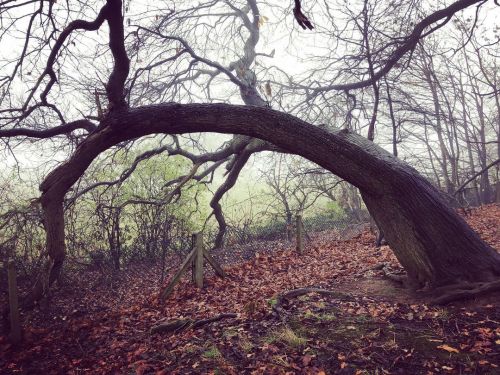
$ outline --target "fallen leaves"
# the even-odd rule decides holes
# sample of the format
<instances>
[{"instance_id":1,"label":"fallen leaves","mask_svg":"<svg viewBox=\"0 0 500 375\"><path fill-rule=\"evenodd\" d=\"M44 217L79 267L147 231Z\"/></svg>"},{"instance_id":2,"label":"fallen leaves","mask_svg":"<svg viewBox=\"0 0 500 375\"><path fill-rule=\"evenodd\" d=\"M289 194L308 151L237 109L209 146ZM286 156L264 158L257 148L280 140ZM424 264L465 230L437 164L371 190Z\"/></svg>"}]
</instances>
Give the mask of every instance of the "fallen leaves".
<instances>
[{"instance_id":1,"label":"fallen leaves","mask_svg":"<svg viewBox=\"0 0 500 375\"><path fill-rule=\"evenodd\" d=\"M298 256L287 243L259 244L235 254L218 254L219 258L234 262L226 267L228 277L223 280L207 276L205 290L197 290L186 278L163 305L157 303L159 269L150 265L138 265L118 275L108 283L95 284L99 274L85 274L76 279L72 290L56 292L49 311L28 313L24 318L26 342L21 350L14 352L5 338L0 336L0 372L36 373L42 367L46 373L127 373L146 374L205 373L306 374L321 375L343 371L347 373L361 374L377 369L378 373L392 373L406 365L407 373L447 372L480 373L485 369L494 369L500 346L499 307L495 302L461 309L434 308L413 300L403 290L390 287L374 266L380 263L390 264L393 269L399 268L398 262L387 246L375 251L372 237L366 232L348 241L338 241L336 233L325 232L314 235L314 243L307 245L305 256ZM320 329L305 339L306 329L293 329L294 335L279 335L285 329L272 318L271 307L277 295L289 290L309 286L337 289L355 296L355 301L340 302L334 298L311 296L290 302L290 312L299 316L303 325L309 322ZM151 337L148 332L151 326L161 320L203 318L210 317L228 311L239 313L238 319L216 323L203 328L166 336L158 335ZM468 219L494 247L500 244L500 234L491 227L500 220L500 206L475 209ZM176 270L179 261L172 257L170 275ZM241 260L254 254L257 245L258 255L248 261ZM375 293L383 289L386 294L381 298ZM470 363L461 360L461 356L472 359ZM271 340L272 334L279 339Z\"/></svg>"}]
</instances>

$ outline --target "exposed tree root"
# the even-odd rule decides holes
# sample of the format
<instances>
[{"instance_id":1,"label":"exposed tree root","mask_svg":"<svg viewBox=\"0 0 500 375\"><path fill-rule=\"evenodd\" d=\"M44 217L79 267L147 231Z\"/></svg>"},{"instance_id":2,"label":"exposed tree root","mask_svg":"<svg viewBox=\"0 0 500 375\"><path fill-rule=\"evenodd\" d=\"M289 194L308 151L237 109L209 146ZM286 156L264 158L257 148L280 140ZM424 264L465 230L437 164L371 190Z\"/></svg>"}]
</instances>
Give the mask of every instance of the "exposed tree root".
<instances>
[{"instance_id":1,"label":"exposed tree root","mask_svg":"<svg viewBox=\"0 0 500 375\"><path fill-rule=\"evenodd\" d=\"M366 270L365 272L368 271L373 270L371 271L380 270L384 270L382 269L388 265L385 263L380 263Z\"/></svg>"},{"instance_id":2,"label":"exposed tree root","mask_svg":"<svg viewBox=\"0 0 500 375\"><path fill-rule=\"evenodd\" d=\"M469 298L487 294L487 293L500 290L500 280L496 280L491 282L473 283L468 283L452 285L436 289L434 292L435 296L437 294L439 295L430 301L431 304L446 304L457 300Z\"/></svg>"},{"instance_id":3,"label":"exposed tree root","mask_svg":"<svg viewBox=\"0 0 500 375\"><path fill-rule=\"evenodd\" d=\"M500 291L500 280L496 280L489 282L462 283L445 286L429 290L420 289L416 292L424 292L424 295L431 298L428 304L435 305L443 305L455 301L479 296L496 291ZM410 281L407 276L395 272L390 269L386 263L381 263L363 271L366 272L373 270L381 270L386 278L408 289L416 290L410 285Z\"/></svg>"},{"instance_id":4,"label":"exposed tree root","mask_svg":"<svg viewBox=\"0 0 500 375\"><path fill-rule=\"evenodd\" d=\"M408 282L408 280L407 276L402 274L396 273L390 270L389 269L386 264L384 264L381 269L384 274L386 278L399 284L402 285L406 286Z\"/></svg>"},{"instance_id":5,"label":"exposed tree root","mask_svg":"<svg viewBox=\"0 0 500 375\"><path fill-rule=\"evenodd\" d=\"M178 319L170 321L153 326L150 330L150 334L161 333L165 333L180 332L184 330L192 329L196 329L208 324L219 321L223 319L230 318L236 318L238 314L232 313L224 313L214 317L205 319L194 320L190 319Z\"/></svg>"},{"instance_id":6,"label":"exposed tree root","mask_svg":"<svg viewBox=\"0 0 500 375\"><path fill-rule=\"evenodd\" d=\"M348 294L336 291L329 290L318 288L300 288L291 290L279 295L278 296L276 302L273 306L272 309L275 314L279 319L283 321L285 320L286 312L283 307L283 304L286 304L290 299L298 297L304 295L312 293L316 293L321 295L325 295L332 296L338 299L345 301L350 301L354 300L353 296Z\"/></svg>"},{"instance_id":7,"label":"exposed tree root","mask_svg":"<svg viewBox=\"0 0 500 375\"><path fill-rule=\"evenodd\" d=\"M387 263L383 263L383 262L370 267L363 270L359 272L360 277L362 275L363 275L368 272L373 271L382 271L386 266L387 268Z\"/></svg>"}]
</instances>

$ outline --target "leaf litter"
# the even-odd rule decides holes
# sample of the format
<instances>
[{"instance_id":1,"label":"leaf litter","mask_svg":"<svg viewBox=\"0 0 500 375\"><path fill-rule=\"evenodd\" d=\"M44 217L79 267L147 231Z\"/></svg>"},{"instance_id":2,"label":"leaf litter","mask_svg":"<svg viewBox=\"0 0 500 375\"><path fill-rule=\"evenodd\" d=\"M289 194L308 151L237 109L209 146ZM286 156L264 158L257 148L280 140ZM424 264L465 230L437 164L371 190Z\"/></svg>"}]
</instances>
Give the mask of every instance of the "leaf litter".
<instances>
[{"instance_id":1,"label":"leaf litter","mask_svg":"<svg viewBox=\"0 0 500 375\"><path fill-rule=\"evenodd\" d=\"M401 269L389 247L375 248L373 235L367 230L347 241L339 240L338 232L326 231L315 234L301 257L295 252L293 244L275 242L271 245L253 247L253 253L235 260L222 259L228 276L224 279L206 276L204 289L199 291L186 276L163 304L158 300L160 267L153 264L134 265L118 273L109 275L95 270L86 270L75 276L71 274L62 286L56 287L45 306L23 313L24 342L20 348L12 348L6 336L0 336L0 373L11 374L188 374L435 374L500 374L500 310L498 293L446 306L428 306L425 301L387 280L377 265L384 263L394 270ZM464 212L465 219L492 247L500 248L500 205L490 205ZM149 334L150 328L160 322L183 318L202 319L229 312L238 314L236 318L219 321L199 328L164 334ZM280 293L303 287L323 288L350 294L353 299L346 301L330 296L310 294L289 300L285 307L287 319L279 319L272 309ZM179 265L179 257L170 257L170 277Z\"/></svg>"}]
</instances>

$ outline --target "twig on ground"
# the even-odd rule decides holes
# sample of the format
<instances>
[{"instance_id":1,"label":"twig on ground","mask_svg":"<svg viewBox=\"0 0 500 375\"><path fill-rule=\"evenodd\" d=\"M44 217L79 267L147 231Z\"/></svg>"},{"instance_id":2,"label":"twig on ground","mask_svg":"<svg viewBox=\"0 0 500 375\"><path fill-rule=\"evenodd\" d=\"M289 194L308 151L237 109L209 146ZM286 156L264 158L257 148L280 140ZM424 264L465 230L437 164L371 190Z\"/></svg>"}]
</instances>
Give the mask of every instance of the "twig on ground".
<instances>
[{"instance_id":1,"label":"twig on ground","mask_svg":"<svg viewBox=\"0 0 500 375\"><path fill-rule=\"evenodd\" d=\"M191 329L196 329L208 324L219 321L223 319L230 318L236 318L238 314L232 313L224 313L211 318L194 320L192 319L178 319L158 324L150 328L150 334L161 333L179 332L184 330Z\"/></svg>"},{"instance_id":2,"label":"twig on ground","mask_svg":"<svg viewBox=\"0 0 500 375\"><path fill-rule=\"evenodd\" d=\"M283 303L285 303L289 300L300 296L312 293L316 293L322 295L326 295L331 296L338 299L346 301L350 301L354 300L354 297L348 294L336 291L323 289L319 288L300 288L298 289L291 290L279 295L278 295L276 303L273 305L272 309L278 318L283 321L286 313L283 307Z\"/></svg>"}]
</instances>

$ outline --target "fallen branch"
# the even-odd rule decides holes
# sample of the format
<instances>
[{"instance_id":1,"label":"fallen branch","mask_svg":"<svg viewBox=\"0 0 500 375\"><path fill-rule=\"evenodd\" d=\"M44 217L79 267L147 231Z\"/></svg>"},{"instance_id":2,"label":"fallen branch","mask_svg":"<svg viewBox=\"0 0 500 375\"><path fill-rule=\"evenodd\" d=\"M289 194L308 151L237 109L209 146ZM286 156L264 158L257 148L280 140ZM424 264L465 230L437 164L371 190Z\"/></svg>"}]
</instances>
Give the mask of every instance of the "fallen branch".
<instances>
[{"instance_id":1,"label":"fallen branch","mask_svg":"<svg viewBox=\"0 0 500 375\"><path fill-rule=\"evenodd\" d=\"M434 290L441 295L432 299L430 303L440 305L446 304L457 300L480 296L488 293L494 291L500 290L500 280L496 280L496 281L484 283L475 283L459 284L441 288Z\"/></svg>"},{"instance_id":2,"label":"fallen branch","mask_svg":"<svg viewBox=\"0 0 500 375\"><path fill-rule=\"evenodd\" d=\"M150 330L150 334L163 333L180 332L184 330L192 329L196 329L208 324L219 321L223 319L230 318L236 318L238 314L232 313L224 313L214 317L205 319L194 320L190 319L178 319L170 321L153 326Z\"/></svg>"},{"instance_id":3,"label":"fallen branch","mask_svg":"<svg viewBox=\"0 0 500 375\"><path fill-rule=\"evenodd\" d=\"M160 301L164 301L172 292L175 286L180 280L182 276L188 268L189 265L191 265L197 248L193 248L189 254L185 259L177 272L173 277L167 286L161 292L159 297Z\"/></svg>"},{"instance_id":4,"label":"fallen branch","mask_svg":"<svg viewBox=\"0 0 500 375\"><path fill-rule=\"evenodd\" d=\"M316 293L322 295L327 295L339 299L346 301L353 301L354 299L351 295L344 293L336 291L329 290L318 288L300 288L298 289L291 290L280 295L278 295L276 303L273 305L272 310L277 316L280 320L284 320L283 318L286 313L283 307L283 303L287 303L290 299L299 297L300 296L312 293Z\"/></svg>"}]
</instances>

